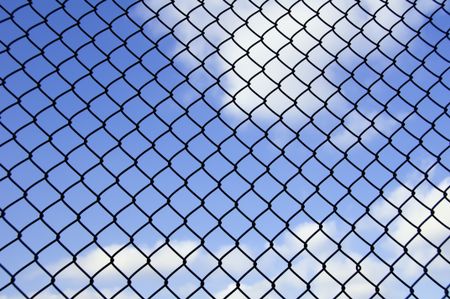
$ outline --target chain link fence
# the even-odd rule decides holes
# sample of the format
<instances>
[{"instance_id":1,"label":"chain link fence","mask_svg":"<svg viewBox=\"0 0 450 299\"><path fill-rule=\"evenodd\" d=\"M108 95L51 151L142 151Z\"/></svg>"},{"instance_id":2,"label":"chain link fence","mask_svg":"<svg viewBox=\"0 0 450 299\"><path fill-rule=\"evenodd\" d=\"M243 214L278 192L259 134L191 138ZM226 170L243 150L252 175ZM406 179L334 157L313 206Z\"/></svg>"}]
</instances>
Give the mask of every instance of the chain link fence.
<instances>
[{"instance_id":1,"label":"chain link fence","mask_svg":"<svg viewBox=\"0 0 450 299\"><path fill-rule=\"evenodd\" d=\"M449 298L450 273L449 122L450 77L449 4L443 0L352 1L348 0L203 0L84 0L18 1L0 0L0 299L23 298Z\"/></svg>"}]
</instances>

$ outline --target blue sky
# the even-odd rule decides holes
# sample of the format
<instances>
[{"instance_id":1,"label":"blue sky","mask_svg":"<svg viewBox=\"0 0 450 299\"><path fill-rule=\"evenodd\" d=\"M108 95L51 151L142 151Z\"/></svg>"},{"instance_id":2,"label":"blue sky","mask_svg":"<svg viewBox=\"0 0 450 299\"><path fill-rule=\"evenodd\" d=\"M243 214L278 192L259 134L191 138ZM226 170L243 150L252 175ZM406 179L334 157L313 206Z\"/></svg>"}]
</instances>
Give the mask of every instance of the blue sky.
<instances>
[{"instance_id":1,"label":"blue sky","mask_svg":"<svg viewBox=\"0 0 450 299\"><path fill-rule=\"evenodd\" d=\"M204 298L214 297L255 298L337 297L369 298L378 284L381 297L407 297L411 285L417 297L442 298L448 289L449 255L449 179L449 102L448 5L446 1L389 2L361 1L360 5L347 0L325 1L181 1L47 1L39 3L0 0L0 162L1 226L0 251L0 297L79 298L187 297ZM127 283L125 276L132 277L132 288L122 289ZM88 276L94 276L94 287L90 286ZM346 284L346 293L341 293L340 284ZM163 289L165 277L170 288Z\"/></svg>"}]
</instances>

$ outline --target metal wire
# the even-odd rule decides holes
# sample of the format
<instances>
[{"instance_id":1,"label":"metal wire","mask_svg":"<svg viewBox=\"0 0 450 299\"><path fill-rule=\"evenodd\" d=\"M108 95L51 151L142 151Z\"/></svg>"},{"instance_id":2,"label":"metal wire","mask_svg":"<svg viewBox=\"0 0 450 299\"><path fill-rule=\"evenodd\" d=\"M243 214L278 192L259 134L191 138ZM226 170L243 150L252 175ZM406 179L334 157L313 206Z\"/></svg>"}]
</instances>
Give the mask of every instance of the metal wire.
<instances>
[{"instance_id":1,"label":"metal wire","mask_svg":"<svg viewBox=\"0 0 450 299\"><path fill-rule=\"evenodd\" d=\"M217 298L346 298L448 298L450 281L448 176L449 146L449 14L447 1L406 1L372 4L361 1L195 1L55 0L42 2L0 0L0 241L0 298L133 298Z\"/></svg>"}]
</instances>

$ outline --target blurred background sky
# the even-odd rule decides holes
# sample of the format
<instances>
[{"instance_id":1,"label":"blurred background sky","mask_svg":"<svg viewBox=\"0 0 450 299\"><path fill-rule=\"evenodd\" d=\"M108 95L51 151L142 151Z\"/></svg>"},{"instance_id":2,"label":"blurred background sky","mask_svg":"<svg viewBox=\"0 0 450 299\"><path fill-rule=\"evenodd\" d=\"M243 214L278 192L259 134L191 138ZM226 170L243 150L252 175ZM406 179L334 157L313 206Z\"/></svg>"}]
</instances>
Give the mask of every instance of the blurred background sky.
<instances>
[{"instance_id":1,"label":"blurred background sky","mask_svg":"<svg viewBox=\"0 0 450 299\"><path fill-rule=\"evenodd\" d=\"M295 298L307 290L308 281L314 294L320 298L342 297L369 298L379 286L381 296L389 298L407 297L411 287L418 298L442 298L448 291L450 266L448 177L449 153L449 7L447 1L308 1L164 1L12 1L0 0L0 231L0 298L64 298L77 294L80 298L141 297L222 297L241 298L238 288L250 297ZM345 296L339 284L346 284ZM274 279L277 292L270 289ZM169 289L163 287L167 277Z\"/></svg>"}]
</instances>

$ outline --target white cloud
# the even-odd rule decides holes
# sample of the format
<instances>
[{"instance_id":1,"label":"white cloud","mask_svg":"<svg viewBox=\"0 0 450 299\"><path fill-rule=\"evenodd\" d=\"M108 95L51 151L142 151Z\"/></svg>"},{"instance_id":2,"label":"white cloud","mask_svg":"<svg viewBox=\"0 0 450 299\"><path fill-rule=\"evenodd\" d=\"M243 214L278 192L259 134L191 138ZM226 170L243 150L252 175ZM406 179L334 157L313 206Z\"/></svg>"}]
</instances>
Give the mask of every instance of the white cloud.
<instances>
[{"instance_id":1,"label":"white cloud","mask_svg":"<svg viewBox=\"0 0 450 299\"><path fill-rule=\"evenodd\" d=\"M64 290L64 295L71 298L75 295L77 299L101 299L105 297L111 297L119 290L107 289L100 289L101 294L93 289L87 289L82 292L78 294L78 291L67 289L69 290ZM62 294L60 294L55 291L44 291L32 298L41 299L59 299L64 298ZM141 298L135 294L130 292L126 291L122 293L113 298L121 299L130 298L134 299L135 298ZM22 299L25 298L21 295L0 295L0 299Z\"/></svg>"},{"instance_id":2,"label":"white cloud","mask_svg":"<svg viewBox=\"0 0 450 299\"><path fill-rule=\"evenodd\" d=\"M292 271L288 270L287 264L276 262L275 253L272 253L270 258L263 260L271 267L277 269L284 273L276 279L275 285L277 291L287 298L295 298L301 293L306 290L306 285L298 276L307 281L311 281L311 291L320 298L330 298L334 297L341 291L340 284L333 279L330 275L323 271L321 261L327 260L337 248L331 239L325 236L321 232L318 225L314 223L305 223L294 229L296 236L290 235L286 235L274 248L284 256L289 258L293 254L299 253L305 247L297 245L297 238L304 240L309 239L307 247L313 253L314 257L305 251L298 256L293 262ZM355 271L355 264L348 258L341 254L336 254L326 262L326 269L334 278L343 283L353 275ZM365 280L355 278L350 281L347 286L347 293L356 298L361 298L368 297L374 292L374 288ZM257 298L271 290L271 283L266 280L260 280L252 283L242 284L239 289L252 298ZM237 289L235 285L231 284L216 294L216 298L223 298L230 294L233 294L226 298L246 298ZM362 267L362 273L370 273L380 267L378 263L374 262L372 259L368 259ZM335 238L336 228L335 223L329 222L324 229L328 233L332 234L331 238ZM353 258L357 260L362 257L354 252L347 253ZM280 298L274 292L266 298ZM259 265L260 269L267 265ZM308 292L306 297L311 296Z\"/></svg>"},{"instance_id":3,"label":"white cloud","mask_svg":"<svg viewBox=\"0 0 450 299\"><path fill-rule=\"evenodd\" d=\"M383 296L390 298L406 296L409 291L394 276L384 279L390 273L389 266L373 255L363 258L364 254L355 249L343 249L346 255L339 253L329 258L336 250L336 246L332 240L339 241L337 234L345 228L337 226L335 222L329 222L322 228L330 237L326 237L321 232L318 225L314 223L305 223L299 226L294 230L296 237L290 234L286 235L275 245L275 249L288 259L304 249L304 245L299 239L304 241L308 239L308 249L313 253L314 257L304 251L294 261L292 269L305 280L313 279L311 291L320 298L333 298L341 292L340 285L345 283L347 294L353 298L367 298L375 293L375 286L384 280L380 287L380 291ZM450 176L441 181L437 188L429 186L417 188L415 198L410 200L402 209L402 216L389 225L391 238L407 246L409 254L415 258L422 265L418 265L406 256L394 265L395 274L405 281L414 281L422 275L423 266L428 265L428 274L443 285L447 283L445 277L450 269L450 265L443 259L433 259L437 253L435 246L440 246L450 234L450 222L447 217L450 213L450 201L447 193L450 185ZM305 289L304 284L296 277L288 272L276 281L277 290L284 294L288 298L293 298ZM381 222L385 223L397 216L396 211L389 208L387 201L374 205L370 213ZM411 191L399 186L388 195L388 200L398 207L411 197ZM239 288L248 294L264 293L271 288L269 282L262 280L249 284L244 284ZM377 252L383 258L394 255L398 257L404 252L399 252L399 247L392 247L388 241L383 239L376 244ZM217 297L222 298L234 291L236 287L231 284L218 293ZM326 260L326 271L340 283L338 283L322 270L322 262ZM271 263L269 258L270 266L284 269L284 264ZM355 261L360 263L361 270L354 278L356 267ZM238 292L234 292L229 298L245 298ZM422 237L417 236L417 230L408 221L417 227L420 226ZM430 217L430 209L434 209L434 217ZM279 298L274 295L267 298ZM435 245L429 244L426 240L430 241ZM372 227L366 227L369 231Z\"/></svg>"},{"instance_id":4,"label":"white cloud","mask_svg":"<svg viewBox=\"0 0 450 299\"><path fill-rule=\"evenodd\" d=\"M215 298L224 298L226 297L232 299L241 299L248 298L248 296L255 298L261 298L270 288L270 284L263 281L261 281L251 285L243 284L240 288L236 288L236 286L232 284L228 285L226 288L215 294Z\"/></svg>"},{"instance_id":5,"label":"white cloud","mask_svg":"<svg viewBox=\"0 0 450 299\"><path fill-rule=\"evenodd\" d=\"M359 143L366 144L376 138L380 138L383 136L391 136L394 131L400 126L400 123L392 118L383 114L378 116L369 113L363 116L360 112L352 111L345 119L344 123L345 127L341 127L334 131L330 141L340 149L345 150L354 145Z\"/></svg>"},{"instance_id":6,"label":"white cloud","mask_svg":"<svg viewBox=\"0 0 450 299\"><path fill-rule=\"evenodd\" d=\"M171 2L159 0L143 2L135 6L135 15L145 20L153 18L157 10L162 23L170 27L174 26L174 36L182 41L175 47L173 55L180 55L183 63L192 67L200 66L200 61L205 61L203 67L213 74L221 75L221 85L232 97L224 94L221 99L225 112L239 119L244 119L250 112L254 118L276 120L280 114L296 119L299 114L298 108L309 115L323 106L323 102L338 90L334 85L343 78L336 78L332 67L336 65L336 55L350 45L351 51L343 51L338 58L340 63L349 67L376 47L380 42L382 51L389 53L398 51L399 47L396 41L386 37L390 29L397 40L405 42L412 38L414 32L401 22L401 15L405 14L404 21L411 27L416 27L424 22L425 17L406 0L391 1L387 4L379 0L364 0L358 3L348 0L333 1L317 0L298 1L294 0L274 1L238 1L231 5L224 1L208 0L200 2L195 0L178 0ZM436 4L422 0L415 4L425 14L437 8ZM170 32L161 24L157 25L153 22L147 32L158 35L159 30ZM198 80L190 83L198 86Z\"/></svg>"},{"instance_id":7,"label":"white cloud","mask_svg":"<svg viewBox=\"0 0 450 299\"><path fill-rule=\"evenodd\" d=\"M222 247L215 253L218 258L222 259L223 265L224 270L235 278L239 278L245 274L248 270L252 268L253 264L251 258L253 257L251 246L242 245L239 248L235 247L230 248L228 247Z\"/></svg>"},{"instance_id":8,"label":"white cloud","mask_svg":"<svg viewBox=\"0 0 450 299\"><path fill-rule=\"evenodd\" d=\"M382 201L374 206L372 214L383 222L396 218L389 226L390 231L389 234L399 243L407 247L409 255L413 257L423 266L431 262L434 270L431 275L437 279L440 277L439 273L443 273L450 270L448 263L441 259L433 260L438 251L435 249L445 243L450 233L450 221L448 217L450 214L450 203L448 194L450 185L450 176L441 181L439 185L435 188L430 185L422 184L415 191L414 197L411 191L404 187L400 186L394 190L387 197L387 201ZM407 277L415 277L422 267L405 256L399 263L400 272ZM403 253L398 246L393 248L385 248L398 256ZM402 208L399 216L398 208ZM418 228L420 228L420 236L418 233Z\"/></svg>"},{"instance_id":9,"label":"white cloud","mask_svg":"<svg viewBox=\"0 0 450 299\"><path fill-rule=\"evenodd\" d=\"M161 242L156 243L153 247L136 247L129 245L125 247L115 244L104 247L103 250L97 248L79 256L76 263L81 268L90 276L94 276L98 271L102 280L113 280L123 277L117 269L129 276L136 272L143 265L147 265L147 256L151 255L151 259L150 266L156 269L163 275L167 275L182 265L184 257L190 262L198 258L198 253L195 249L197 245L194 241L173 241L168 245ZM60 269L67 265L69 265L66 269L57 275L60 279L82 279L86 277L70 260L62 260L55 264L50 266L49 269L52 273L56 273ZM142 271L151 272L151 267L147 267ZM111 256L114 260L111 264ZM176 248L176 252L172 249Z\"/></svg>"},{"instance_id":10,"label":"white cloud","mask_svg":"<svg viewBox=\"0 0 450 299\"><path fill-rule=\"evenodd\" d=\"M49 292L42 292L42 293L35 297L35 298L40 299L45 299L43 298L50 299L60 299L61 297L62 296L55 293ZM0 299L23 299L23 296L21 295L0 295Z\"/></svg>"},{"instance_id":11,"label":"white cloud","mask_svg":"<svg viewBox=\"0 0 450 299\"><path fill-rule=\"evenodd\" d=\"M257 267L269 280L253 269L249 274L244 274L253 267L253 263L245 254L253 258L257 255L252 248L252 244L240 244L239 248L225 244L212 254L222 261L222 266L218 269L218 260L210 257L204 249L196 249L198 242L186 240L169 242L172 249L161 241L151 246L138 246L147 255L153 252L151 265L159 272L166 276L173 272L176 272L169 281L170 288L182 297L189 295L200 283L182 267L182 260L179 256L188 258L188 266L201 277L215 268L218 274L223 269L236 279L242 279L239 287L223 273L209 278L205 282L205 287L214 294L216 298L245 298L241 291L252 298L257 298L271 291L271 280L275 281L275 289L286 298L293 298L307 289L305 282L311 282L311 293L320 298L333 298L341 293L341 285L345 283L345 291L351 298L367 298L375 293L375 286L381 283L380 291L383 296L391 298L405 296L408 290L392 275L385 279L390 272L389 266L373 254L366 256L368 249L364 247L345 246L338 252L336 242L344 244L341 239L349 229L333 221L326 221L321 228L316 222L305 222L292 229L292 233L286 232L276 240L272 249L265 252L257 261ZM447 193L450 183L450 177L446 177L436 188L425 184L415 190L415 199L411 198L411 191L403 187L398 187L387 195L390 204L386 201L374 204L370 214L382 223L386 223L396 217L395 221L389 224L389 233L392 238L406 246L410 255L423 265L428 264L429 275L445 285L445 275L450 269L448 263L441 259L433 260L436 253L434 246L439 246L448 238L450 222L447 217L450 213L450 204ZM129 276L143 265L147 265L147 260L135 247L113 244L104 248L107 253L115 256L114 265ZM93 249L79 256L77 260L86 272L93 274L110 263L110 259L101 249ZM404 255L394 266L395 275L406 281L413 281L421 276L422 266L416 264ZM109 282L100 286L101 291L106 297L115 294L120 288L121 282L110 265L95 278L96 287L99 279L108 278ZM398 257L404 253L396 247L392 247L386 239L382 239L375 245L377 253L385 260L391 262L390 256ZM161 285L154 272L144 270L134 287L145 292L150 283L155 286ZM75 272L68 271L57 275L57 283L84 279ZM100 297L92 290L88 290L77 298L95 298ZM50 268L54 272L66 265L68 261L55 262ZM48 291L37 298L58 298L58 296ZM373 227L369 226L358 231L363 238ZM67 287L64 292L68 294L75 294L78 289L74 287ZM123 298L133 298L133 293L127 290L122 293ZM391 204L397 207L402 206L402 216L397 216L397 209L390 208ZM415 227L420 227L424 239L418 235ZM291 268L279 255L292 262ZM272 292L266 298L278 298ZM434 210L434 216L430 217L430 209ZM1 299L10 299L15 297L5 296ZM356 271L358 263L361 270ZM433 243L429 244L425 239Z\"/></svg>"}]
</instances>

